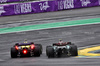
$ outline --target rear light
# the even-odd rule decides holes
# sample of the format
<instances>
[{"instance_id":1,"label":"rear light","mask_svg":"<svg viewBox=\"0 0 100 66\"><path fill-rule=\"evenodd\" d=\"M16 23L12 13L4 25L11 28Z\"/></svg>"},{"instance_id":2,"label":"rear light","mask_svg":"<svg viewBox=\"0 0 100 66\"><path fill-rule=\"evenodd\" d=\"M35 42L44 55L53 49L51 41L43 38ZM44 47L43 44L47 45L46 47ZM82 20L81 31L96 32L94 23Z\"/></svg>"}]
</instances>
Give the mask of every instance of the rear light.
<instances>
[{"instance_id":1,"label":"rear light","mask_svg":"<svg viewBox=\"0 0 100 66\"><path fill-rule=\"evenodd\" d=\"M18 50L18 46L15 46L15 49Z\"/></svg>"},{"instance_id":2,"label":"rear light","mask_svg":"<svg viewBox=\"0 0 100 66\"><path fill-rule=\"evenodd\" d=\"M27 54L27 50L25 48L23 51L23 54Z\"/></svg>"},{"instance_id":3,"label":"rear light","mask_svg":"<svg viewBox=\"0 0 100 66\"><path fill-rule=\"evenodd\" d=\"M35 47L35 45L33 43L31 46L31 49L34 49Z\"/></svg>"}]
</instances>

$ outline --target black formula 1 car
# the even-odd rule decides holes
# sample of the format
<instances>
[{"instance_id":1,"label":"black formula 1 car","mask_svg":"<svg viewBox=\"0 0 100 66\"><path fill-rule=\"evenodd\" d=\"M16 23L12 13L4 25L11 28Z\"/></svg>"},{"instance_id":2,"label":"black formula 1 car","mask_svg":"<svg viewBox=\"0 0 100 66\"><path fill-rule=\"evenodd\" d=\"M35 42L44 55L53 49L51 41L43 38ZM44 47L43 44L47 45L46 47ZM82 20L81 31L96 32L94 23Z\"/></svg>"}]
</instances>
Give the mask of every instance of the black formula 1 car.
<instances>
[{"instance_id":1,"label":"black formula 1 car","mask_svg":"<svg viewBox=\"0 0 100 66\"><path fill-rule=\"evenodd\" d=\"M65 56L77 56L78 54L77 46L71 43L72 42L69 42L65 43L67 42L63 43L59 44L61 43L53 43L53 45L51 46L47 46L46 49L46 53L48 57L48 58L55 57L60 57L64 55Z\"/></svg>"},{"instance_id":2,"label":"black formula 1 car","mask_svg":"<svg viewBox=\"0 0 100 66\"><path fill-rule=\"evenodd\" d=\"M39 57L42 53L42 45L40 44L35 44L32 42L30 43L17 43L12 47L11 48L11 58L21 57L26 56L30 56L28 57L35 56Z\"/></svg>"}]
</instances>

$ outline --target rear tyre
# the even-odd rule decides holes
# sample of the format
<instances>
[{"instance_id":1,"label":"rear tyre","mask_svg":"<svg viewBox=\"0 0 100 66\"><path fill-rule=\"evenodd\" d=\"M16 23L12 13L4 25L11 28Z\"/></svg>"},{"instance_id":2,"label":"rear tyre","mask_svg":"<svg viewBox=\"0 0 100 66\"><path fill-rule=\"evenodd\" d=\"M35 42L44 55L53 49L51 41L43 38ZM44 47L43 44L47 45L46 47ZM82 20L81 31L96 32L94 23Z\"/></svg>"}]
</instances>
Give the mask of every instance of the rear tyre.
<instances>
[{"instance_id":1,"label":"rear tyre","mask_svg":"<svg viewBox=\"0 0 100 66\"><path fill-rule=\"evenodd\" d=\"M49 59L50 58L54 57L54 50L52 46L47 46L46 49L46 53Z\"/></svg>"},{"instance_id":2,"label":"rear tyre","mask_svg":"<svg viewBox=\"0 0 100 66\"><path fill-rule=\"evenodd\" d=\"M40 46L40 50L41 48L40 53L41 55L43 50L43 49L41 44L35 44L36 46Z\"/></svg>"},{"instance_id":3,"label":"rear tyre","mask_svg":"<svg viewBox=\"0 0 100 66\"><path fill-rule=\"evenodd\" d=\"M11 48L11 53L10 51L11 55L11 58L17 58L18 51L14 48Z\"/></svg>"},{"instance_id":4,"label":"rear tyre","mask_svg":"<svg viewBox=\"0 0 100 66\"><path fill-rule=\"evenodd\" d=\"M34 56L37 57L39 57L41 53L41 49L40 46L35 46L34 52Z\"/></svg>"},{"instance_id":5,"label":"rear tyre","mask_svg":"<svg viewBox=\"0 0 100 66\"><path fill-rule=\"evenodd\" d=\"M71 45L71 55L74 56L78 56L78 52L77 47L76 45Z\"/></svg>"},{"instance_id":6,"label":"rear tyre","mask_svg":"<svg viewBox=\"0 0 100 66\"><path fill-rule=\"evenodd\" d=\"M49 47L51 46L46 46L46 54L48 57L48 47Z\"/></svg>"}]
</instances>

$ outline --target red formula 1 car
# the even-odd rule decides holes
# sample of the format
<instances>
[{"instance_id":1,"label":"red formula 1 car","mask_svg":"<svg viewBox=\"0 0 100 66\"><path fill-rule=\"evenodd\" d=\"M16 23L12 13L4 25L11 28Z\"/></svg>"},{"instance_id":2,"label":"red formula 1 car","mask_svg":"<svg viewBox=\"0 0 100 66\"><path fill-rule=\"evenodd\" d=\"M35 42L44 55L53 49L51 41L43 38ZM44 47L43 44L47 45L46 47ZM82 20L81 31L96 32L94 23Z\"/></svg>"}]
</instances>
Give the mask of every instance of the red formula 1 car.
<instances>
[{"instance_id":1,"label":"red formula 1 car","mask_svg":"<svg viewBox=\"0 0 100 66\"><path fill-rule=\"evenodd\" d=\"M40 44L35 44L32 42L30 43L17 43L12 47L11 48L11 58L21 57L24 56L38 56L39 57L42 53L42 45Z\"/></svg>"}]
</instances>

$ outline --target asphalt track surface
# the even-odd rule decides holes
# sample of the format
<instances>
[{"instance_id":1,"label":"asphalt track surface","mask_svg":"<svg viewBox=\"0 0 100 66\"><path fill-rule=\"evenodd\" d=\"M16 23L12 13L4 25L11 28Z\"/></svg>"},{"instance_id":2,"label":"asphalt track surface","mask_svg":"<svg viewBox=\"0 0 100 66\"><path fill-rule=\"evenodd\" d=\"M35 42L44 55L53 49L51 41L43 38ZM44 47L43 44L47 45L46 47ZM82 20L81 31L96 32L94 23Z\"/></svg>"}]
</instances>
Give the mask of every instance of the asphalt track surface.
<instances>
[{"instance_id":1,"label":"asphalt track surface","mask_svg":"<svg viewBox=\"0 0 100 66\"><path fill-rule=\"evenodd\" d=\"M99 66L100 62L100 58L99 57L95 58L82 58L74 57L58 58L54 58L48 59L45 52L45 48L47 45L51 45L51 44L59 41L59 39L62 39L64 41L70 41L74 43L79 47L83 47L92 45L100 43L100 24L96 25L89 25L85 26L69 27L52 29L40 30L26 32L14 33L8 34L4 34L0 35L1 38L2 36L2 39L0 39L0 66L12 66L10 65L19 66L53 66L51 65L60 66L67 66L65 65L71 66L75 66L73 65L80 66L85 66L83 65L90 66ZM43 55L42 53L41 57L32 57L26 58L28 57L22 58L17 58L11 59L10 56L10 47L13 47L11 46L15 44L13 43L19 42L23 42L23 41L26 37L29 41L34 41L35 43L39 43L43 45Z\"/></svg>"},{"instance_id":2,"label":"asphalt track surface","mask_svg":"<svg viewBox=\"0 0 100 66\"><path fill-rule=\"evenodd\" d=\"M66 41L70 41L76 44L79 48L82 47L94 45L100 45L99 42L100 44L100 24L97 24L93 25L79 26L71 27L67 27L51 29L39 30L25 32L21 32L5 34L0 35L0 62L0 66L13 66L11 65L18 66L55 66L53 65L58 66L100 66L100 59L99 57L95 58L89 58L73 57L52 58L48 59L45 52L45 49L47 45L51 45L51 44L59 41L59 39L63 39L61 40L68 42ZM34 41L34 43L39 43L43 45L43 55L42 53L41 57L32 57L16 58L12 59L10 56L10 48L17 42L22 42L25 40L23 39L27 39L30 43L30 41ZM95 15L94 15L93 17L100 17ZM86 15L85 18L87 17L88 18ZM79 19L78 17L77 19Z\"/></svg>"}]
</instances>

